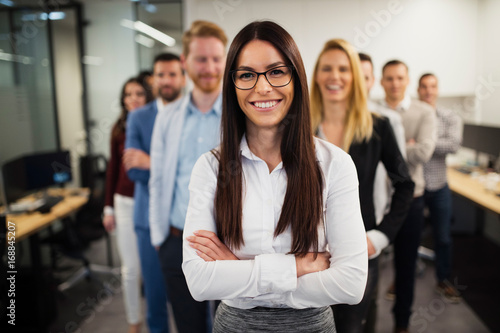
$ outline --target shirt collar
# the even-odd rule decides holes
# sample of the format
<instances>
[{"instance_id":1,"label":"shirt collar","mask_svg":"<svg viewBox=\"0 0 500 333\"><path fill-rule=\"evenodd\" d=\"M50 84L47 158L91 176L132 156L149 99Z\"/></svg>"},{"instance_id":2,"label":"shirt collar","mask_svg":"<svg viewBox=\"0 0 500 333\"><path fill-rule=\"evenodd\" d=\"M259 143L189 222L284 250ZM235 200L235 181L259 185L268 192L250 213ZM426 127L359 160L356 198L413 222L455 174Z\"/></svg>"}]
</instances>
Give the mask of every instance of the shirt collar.
<instances>
[{"instance_id":1,"label":"shirt collar","mask_svg":"<svg viewBox=\"0 0 500 333\"><path fill-rule=\"evenodd\" d=\"M222 91L218 96L214 103L209 111L204 114L208 114L213 112L218 116L220 117L222 113ZM189 94L188 113L201 112L195 105L193 102L192 97L192 90Z\"/></svg>"},{"instance_id":2,"label":"shirt collar","mask_svg":"<svg viewBox=\"0 0 500 333\"><path fill-rule=\"evenodd\" d=\"M401 102L398 106L397 108L402 110L405 111L409 109L411 104L411 97L409 95L405 95L404 99Z\"/></svg>"},{"instance_id":3,"label":"shirt collar","mask_svg":"<svg viewBox=\"0 0 500 333\"><path fill-rule=\"evenodd\" d=\"M240 143L240 149L241 155L247 158L248 159L253 160L257 157L256 156L252 154L249 148L248 143L246 139L246 134L244 134Z\"/></svg>"},{"instance_id":4,"label":"shirt collar","mask_svg":"<svg viewBox=\"0 0 500 333\"><path fill-rule=\"evenodd\" d=\"M222 91L217 98L212 108L213 111L219 116L221 116L222 112Z\"/></svg>"},{"instance_id":5,"label":"shirt collar","mask_svg":"<svg viewBox=\"0 0 500 333\"><path fill-rule=\"evenodd\" d=\"M164 105L162 100L161 97L158 97L156 100L156 104L158 112L159 112L163 111L166 107L166 105Z\"/></svg>"},{"instance_id":6,"label":"shirt collar","mask_svg":"<svg viewBox=\"0 0 500 333\"><path fill-rule=\"evenodd\" d=\"M246 134L244 134L240 143L240 152L242 156L250 160L255 161L260 161L264 162L265 161L252 153L248 145L248 143L246 139ZM283 168L283 162L281 161L275 168L272 172L276 172L281 169Z\"/></svg>"},{"instance_id":7,"label":"shirt collar","mask_svg":"<svg viewBox=\"0 0 500 333\"><path fill-rule=\"evenodd\" d=\"M395 110L400 111L405 111L409 109L411 104L411 97L408 95L406 93L403 99L397 106L395 109ZM392 109L387 103L385 99L382 99L381 102L382 105L387 108Z\"/></svg>"}]
</instances>

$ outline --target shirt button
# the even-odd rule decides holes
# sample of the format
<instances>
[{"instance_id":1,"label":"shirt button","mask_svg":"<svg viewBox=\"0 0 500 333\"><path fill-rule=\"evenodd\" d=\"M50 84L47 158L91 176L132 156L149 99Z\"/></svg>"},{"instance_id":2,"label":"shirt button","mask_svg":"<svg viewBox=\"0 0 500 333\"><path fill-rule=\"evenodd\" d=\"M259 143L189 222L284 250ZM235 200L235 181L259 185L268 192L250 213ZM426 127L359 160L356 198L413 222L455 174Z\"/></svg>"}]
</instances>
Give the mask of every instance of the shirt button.
<instances>
[{"instance_id":1,"label":"shirt button","mask_svg":"<svg viewBox=\"0 0 500 333\"><path fill-rule=\"evenodd\" d=\"M204 141L202 137L198 137L197 141L199 142L197 143L202 143Z\"/></svg>"},{"instance_id":2,"label":"shirt button","mask_svg":"<svg viewBox=\"0 0 500 333\"><path fill-rule=\"evenodd\" d=\"M272 198L271 200L270 198L266 200L266 205L271 206L272 206Z\"/></svg>"}]
</instances>

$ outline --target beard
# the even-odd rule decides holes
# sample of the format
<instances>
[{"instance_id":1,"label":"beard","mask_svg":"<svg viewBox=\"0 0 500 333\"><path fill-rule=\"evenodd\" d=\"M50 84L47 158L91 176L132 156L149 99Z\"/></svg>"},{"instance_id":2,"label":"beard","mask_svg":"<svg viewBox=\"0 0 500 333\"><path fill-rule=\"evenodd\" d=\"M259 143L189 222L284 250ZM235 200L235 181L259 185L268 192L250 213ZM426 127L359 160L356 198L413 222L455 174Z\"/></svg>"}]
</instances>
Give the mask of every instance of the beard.
<instances>
[{"instance_id":1,"label":"beard","mask_svg":"<svg viewBox=\"0 0 500 333\"><path fill-rule=\"evenodd\" d=\"M196 86L205 93L211 93L215 91L220 87L220 83L222 79L222 75L198 75L200 76L191 77L191 79ZM212 80L208 81L203 78L208 77L214 78Z\"/></svg>"},{"instance_id":2,"label":"beard","mask_svg":"<svg viewBox=\"0 0 500 333\"><path fill-rule=\"evenodd\" d=\"M158 92L161 98L166 101L171 102L177 99L181 93L181 88L177 88L170 86L163 86L159 88ZM166 89L164 88L169 88L171 89Z\"/></svg>"}]
</instances>

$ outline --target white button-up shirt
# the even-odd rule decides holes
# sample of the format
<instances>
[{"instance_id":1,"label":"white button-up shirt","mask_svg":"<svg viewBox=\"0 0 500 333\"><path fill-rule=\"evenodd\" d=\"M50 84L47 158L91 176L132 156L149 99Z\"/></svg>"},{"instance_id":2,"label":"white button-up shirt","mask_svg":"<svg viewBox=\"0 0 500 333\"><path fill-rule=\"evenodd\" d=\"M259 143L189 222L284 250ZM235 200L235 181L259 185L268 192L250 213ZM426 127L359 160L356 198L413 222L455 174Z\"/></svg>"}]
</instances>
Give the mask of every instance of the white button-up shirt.
<instances>
[{"instance_id":1,"label":"white button-up shirt","mask_svg":"<svg viewBox=\"0 0 500 333\"><path fill-rule=\"evenodd\" d=\"M182 267L191 293L196 300L222 299L227 305L240 308L250 308L258 306L303 308L324 306L341 303L356 304L361 300L366 285L367 271L367 249L365 232L360 210L357 175L354 164L348 154L328 142L315 138L316 155L324 176L323 205L325 220L318 228L319 251L330 251L330 269L297 277L295 256L287 253L291 250L292 236L290 228L274 238L274 232L280 216L287 185L286 172L280 163L270 174L267 163L251 153L244 136L240 145L243 171L243 213L242 222L244 245L232 252L241 260L226 260L206 262L184 241ZM218 161L210 152L200 158L193 169L190 185L190 198L183 237L191 236L197 230L217 231L214 216L214 199L217 183Z\"/></svg>"}]
</instances>

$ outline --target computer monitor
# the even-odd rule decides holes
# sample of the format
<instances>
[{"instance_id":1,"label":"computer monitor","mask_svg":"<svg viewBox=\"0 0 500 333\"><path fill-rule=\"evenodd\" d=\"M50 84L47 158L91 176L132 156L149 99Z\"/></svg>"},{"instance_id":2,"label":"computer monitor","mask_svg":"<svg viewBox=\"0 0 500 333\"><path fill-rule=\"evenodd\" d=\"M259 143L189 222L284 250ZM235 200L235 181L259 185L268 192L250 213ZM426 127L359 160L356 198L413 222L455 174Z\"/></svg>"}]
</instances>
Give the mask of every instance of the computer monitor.
<instances>
[{"instance_id":1,"label":"computer monitor","mask_svg":"<svg viewBox=\"0 0 500 333\"><path fill-rule=\"evenodd\" d=\"M69 151L54 152L40 153L23 156L5 163L2 167L2 173L4 186L5 200L8 205L34 191L42 190L52 186L58 185L72 181L71 160Z\"/></svg>"},{"instance_id":2,"label":"computer monitor","mask_svg":"<svg viewBox=\"0 0 500 333\"><path fill-rule=\"evenodd\" d=\"M476 150L476 151L488 154L495 158L500 156L500 128L498 127L483 126L470 124L464 124L463 133L463 139L462 146L465 147Z\"/></svg>"}]
</instances>

